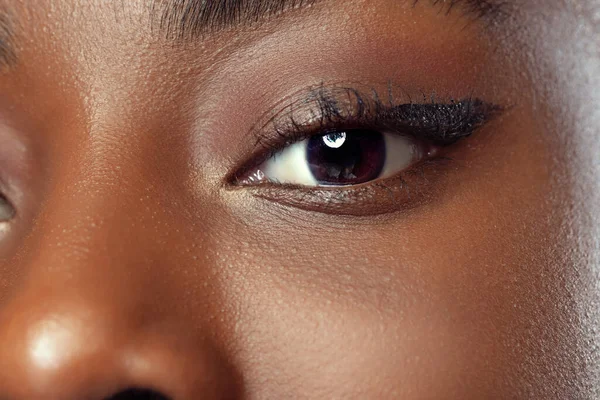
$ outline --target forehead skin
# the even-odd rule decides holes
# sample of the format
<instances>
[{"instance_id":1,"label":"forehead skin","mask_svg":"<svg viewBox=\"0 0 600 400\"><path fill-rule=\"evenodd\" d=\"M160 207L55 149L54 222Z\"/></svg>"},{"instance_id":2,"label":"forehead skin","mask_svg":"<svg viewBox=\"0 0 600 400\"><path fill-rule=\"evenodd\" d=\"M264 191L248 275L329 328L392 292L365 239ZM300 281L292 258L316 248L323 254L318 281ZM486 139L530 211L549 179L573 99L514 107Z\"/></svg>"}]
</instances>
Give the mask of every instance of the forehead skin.
<instances>
[{"instance_id":1,"label":"forehead skin","mask_svg":"<svg viewBox=\"0 0 600 400\"><path fill-rule=\"evenodd\" d=\"M595 1L507 1L511 12L500 19L476 18L463 3L449 12L440 3L387 0L326 0L252 24L177 38L167 33L152 1L49 0L41 2L2 0L14 28L14 60L0 74L0 188L17 210L17 218L0 230L0 399L103 399L128 388L150 388L174 399L233 398L481 399L485 398L594 399L600 395L600 275L600 165L596 158L600 148L600 61L597 17L600 11ZM252 189L232 189L227 179L256 153L254 129L306 87L341 83L375 88L393 82L408 97L464 98L472 95L504 107L502 115L450 150L449 166L425 176L413 205L380 215L336 215L294 208L253 195Z\"/></svg>"}]
</instances>

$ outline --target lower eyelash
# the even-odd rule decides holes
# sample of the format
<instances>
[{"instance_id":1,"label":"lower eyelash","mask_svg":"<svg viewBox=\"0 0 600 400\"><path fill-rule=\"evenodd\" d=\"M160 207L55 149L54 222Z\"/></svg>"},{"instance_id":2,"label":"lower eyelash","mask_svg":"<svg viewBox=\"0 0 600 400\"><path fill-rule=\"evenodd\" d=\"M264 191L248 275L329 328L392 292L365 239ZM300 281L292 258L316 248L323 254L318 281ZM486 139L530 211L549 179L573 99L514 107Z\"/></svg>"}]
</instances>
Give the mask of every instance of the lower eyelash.
<instances>
[{"instance_id":1,"label":"lower eyelash","mask_svg":"<svg viewBox=\"0 0 600 400\"><path fill-rule=\"evenodd\" d=\"M340 216L368 216L390 214L409 210L434 198L433 194L440 189L440 179L452 163L450 158L440 157L422 162L394 176L389 178L360 185L335 188L313 188L293 185L266 183L248 187L254 197L271 201L286 207L293 207L307 211Z\"/></svg>"}]
</instances>

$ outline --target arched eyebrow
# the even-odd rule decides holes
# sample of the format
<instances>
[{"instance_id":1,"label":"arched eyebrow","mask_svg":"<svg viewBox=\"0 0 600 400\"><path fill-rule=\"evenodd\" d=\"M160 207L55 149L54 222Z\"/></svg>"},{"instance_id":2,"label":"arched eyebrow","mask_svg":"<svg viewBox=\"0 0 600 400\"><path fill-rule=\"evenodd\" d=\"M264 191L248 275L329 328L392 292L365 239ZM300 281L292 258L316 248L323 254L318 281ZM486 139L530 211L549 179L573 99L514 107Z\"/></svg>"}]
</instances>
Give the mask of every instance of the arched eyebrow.
<instances>
[{"instance_id":1,"label":"arched eyebrow","mask_svg":"<svg viewBox=\"0 0 600 400\"><path fill-rule=\"evenodd\" d=\"M180 38L193 37L205 34L214 34L225 29L230 28L250 26L271 17L278 17L292 10L308 7L316 3L325 2L329 0L154 0L152 9L155 16L157 11L161 30L170 38ZM393 0L409 2L414 6L421 3L429 3L429 5L439 7L444 13L449 13L456 9L462 9L468 16L489 21L498 19L506 16L509 3L509 0Z\"/></svg>"}]
</instances>

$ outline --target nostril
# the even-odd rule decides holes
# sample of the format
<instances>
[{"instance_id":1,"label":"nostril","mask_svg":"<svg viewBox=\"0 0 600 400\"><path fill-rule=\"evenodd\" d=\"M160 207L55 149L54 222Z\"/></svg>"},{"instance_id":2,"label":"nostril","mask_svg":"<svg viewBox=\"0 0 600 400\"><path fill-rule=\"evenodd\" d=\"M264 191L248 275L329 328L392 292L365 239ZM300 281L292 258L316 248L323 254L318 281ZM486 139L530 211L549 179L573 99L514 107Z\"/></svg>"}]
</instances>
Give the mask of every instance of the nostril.
<instances>
[{"instance_id":1,"label":"nostril","mask_svg":"<svg viewBox=\"0 0 600 400\"><path fill-rule=\"evenodd\" d=\"M104 400L169 400L169 398L157 392L151 390L143 389L128 389L110 397Z\"/></svg>"}]
</instances>

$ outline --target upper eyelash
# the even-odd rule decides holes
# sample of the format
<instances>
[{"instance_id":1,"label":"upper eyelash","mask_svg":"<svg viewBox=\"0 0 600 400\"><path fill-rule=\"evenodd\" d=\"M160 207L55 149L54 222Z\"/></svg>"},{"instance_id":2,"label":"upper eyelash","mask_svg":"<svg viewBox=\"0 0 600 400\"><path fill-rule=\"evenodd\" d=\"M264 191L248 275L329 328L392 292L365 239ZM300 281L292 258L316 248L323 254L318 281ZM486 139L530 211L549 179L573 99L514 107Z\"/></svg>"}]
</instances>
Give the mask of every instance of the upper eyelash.
<instances>
[{"instance_id":1,"label":"upper eyelash","mask_svg":"<svg viewBox=\"0 0 600 400\"><path fill-rule=\"evenodd\" d=\"M444 103L437 100L435 94L428 97L423 93L423 102L414 102L407 93L403 92L403 99L409 98L408 102L398 103L391 83L388 82L385 98L374 88L362 91L355 88L338 85L326 87L322 84L308 89L308 93L300 98L294 95L281 102L283 105L278 112L268 114L260 119L263 123L260 128L252 127L251 132L255 137L256 150L251 158L237 168L226 178L226 182L238 187L241 177L245 176L265 161L276 155L288 146L316 135L323 135L334 131L356 129L385 130L423 140L429 141L432 145L447 146L470 135L482 125L504 111L503 107L471 97L458 101L451 99Z\"/></svg>"},{"instance_id":2,"label":"upper eyelash","mask_svg":"<svg viewBox=\"0 0 600 400\"><path fill-rule=\"evenodd\" d=\"M261 132L257 133L257 146L263 149L262 159L267 159L291 144L311 137L342 129L384 129L428 141L435 145L446 146L454 143L460 139L469 136L482 125L503 111L503 107L471 97L457 101L452 99L444 103L439 101L432 95L429 99L423 94L424 103L412 102L397 104L391 84L389 84L384 98L373 88L367 94L353 88L344 87L326 88L322 86L312 91L303 100L292 103L270 123L275 134ZM302 120L298 119L298 109L305 114Z\"/></svg>"}]
</instances>

